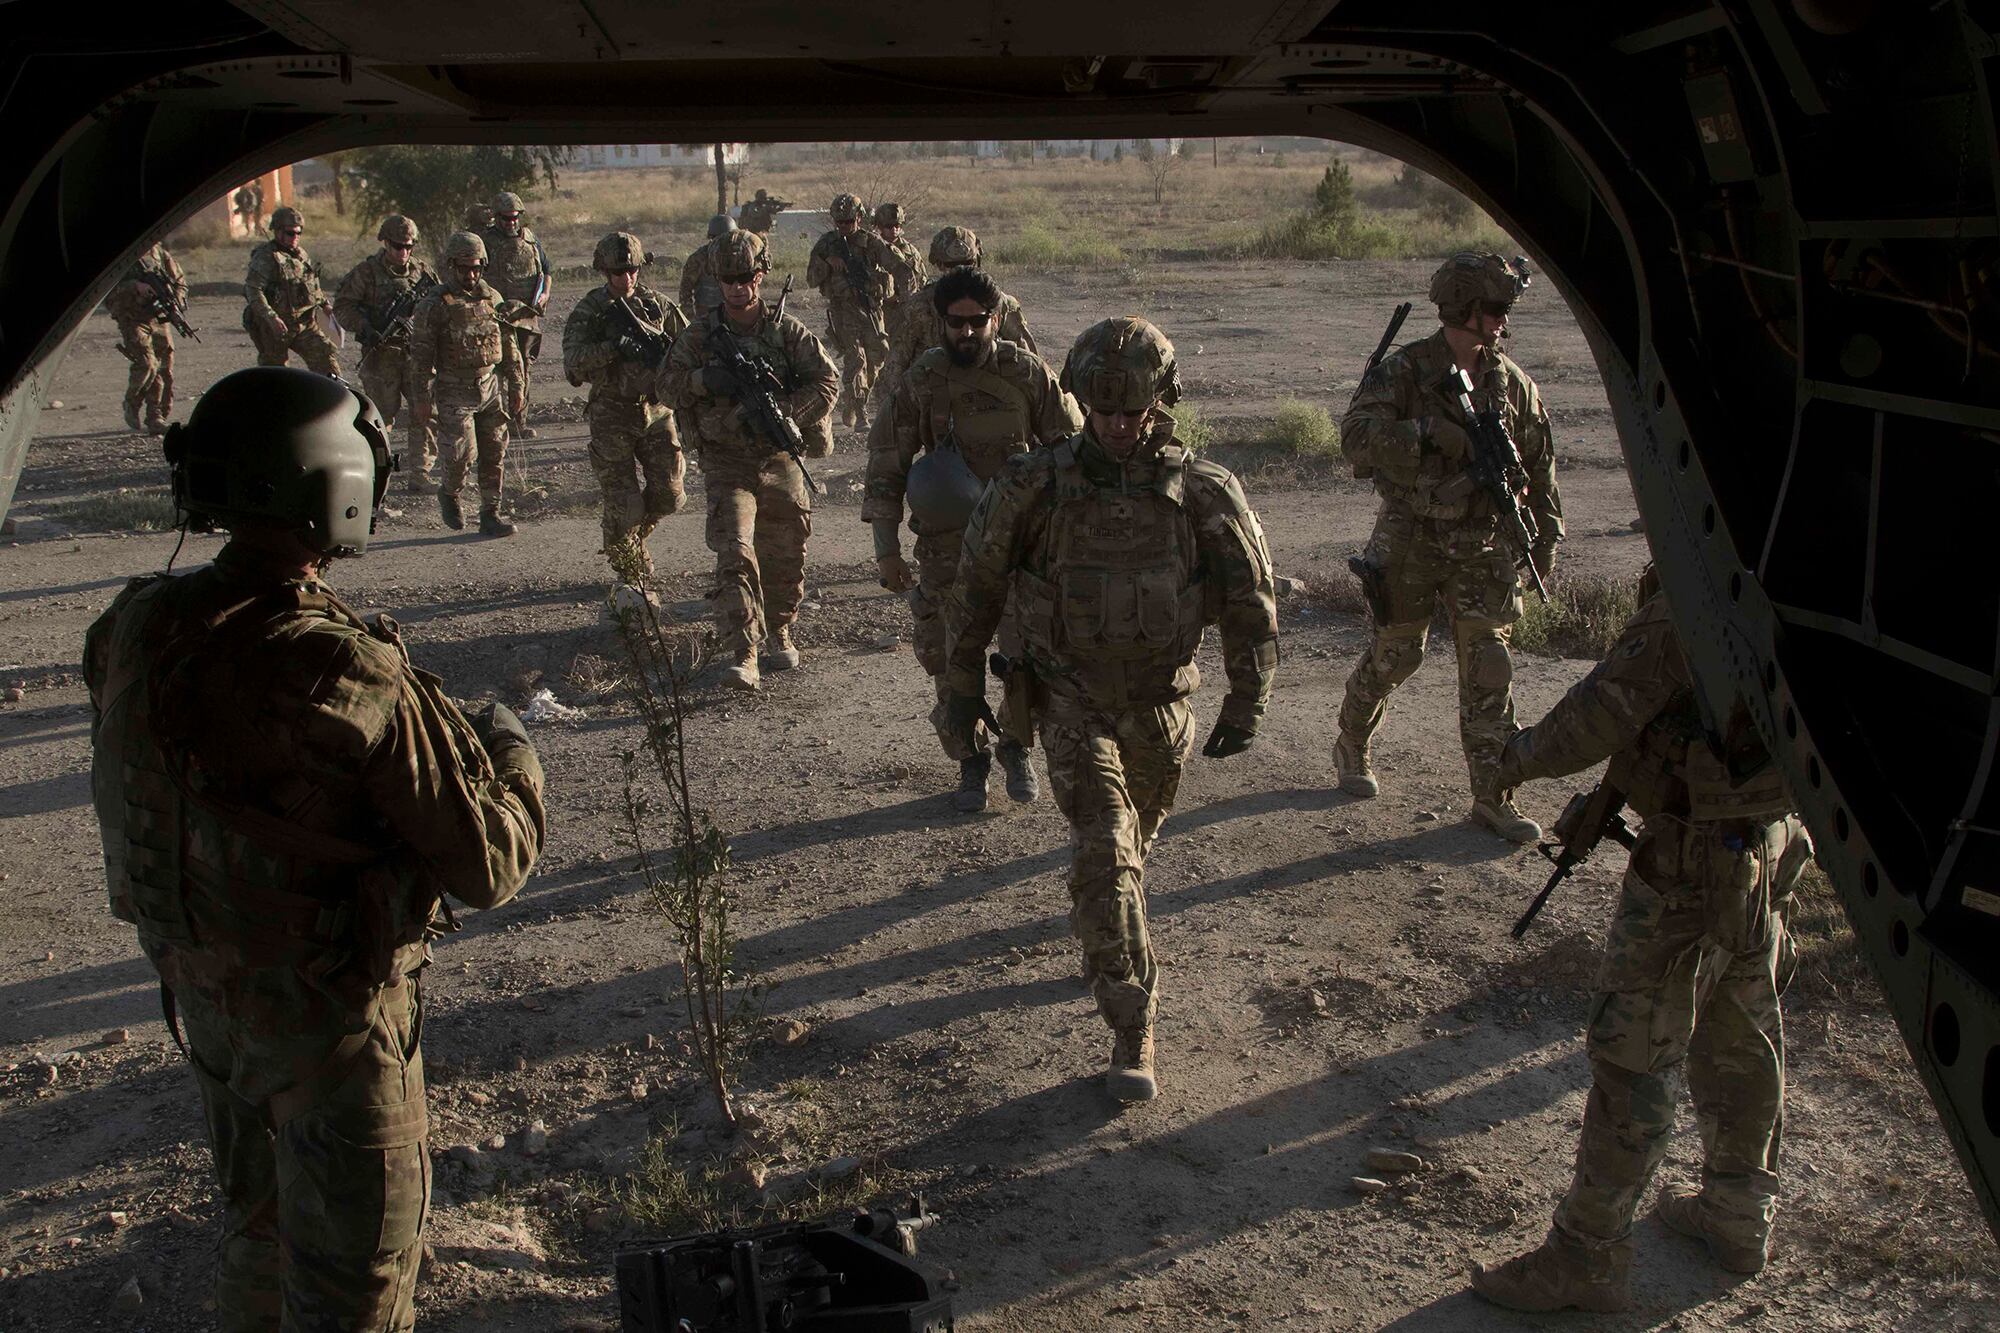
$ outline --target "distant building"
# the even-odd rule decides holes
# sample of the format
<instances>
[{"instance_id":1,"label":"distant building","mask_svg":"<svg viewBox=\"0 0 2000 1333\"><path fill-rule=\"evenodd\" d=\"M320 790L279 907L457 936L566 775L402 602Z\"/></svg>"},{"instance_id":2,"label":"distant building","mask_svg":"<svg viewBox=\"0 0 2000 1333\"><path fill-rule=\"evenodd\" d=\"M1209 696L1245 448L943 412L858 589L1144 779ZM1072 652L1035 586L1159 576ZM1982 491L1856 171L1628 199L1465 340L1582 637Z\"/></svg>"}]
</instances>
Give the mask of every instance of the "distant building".
<instances>
[{"instance_id":1,"label":"distant building","mask_svg":"<svg viewBox=\"0 0 2000 1333\"><path fill-rule=\"evenodd\" d=\"M713 165L713 146L706 144L607 144L581 146L570 165L571 169L588 170L651 167L700 167ZM748 160L748 142L723 143L724 164L728 166L740 166Z\"/></svg>"}]
</instances>

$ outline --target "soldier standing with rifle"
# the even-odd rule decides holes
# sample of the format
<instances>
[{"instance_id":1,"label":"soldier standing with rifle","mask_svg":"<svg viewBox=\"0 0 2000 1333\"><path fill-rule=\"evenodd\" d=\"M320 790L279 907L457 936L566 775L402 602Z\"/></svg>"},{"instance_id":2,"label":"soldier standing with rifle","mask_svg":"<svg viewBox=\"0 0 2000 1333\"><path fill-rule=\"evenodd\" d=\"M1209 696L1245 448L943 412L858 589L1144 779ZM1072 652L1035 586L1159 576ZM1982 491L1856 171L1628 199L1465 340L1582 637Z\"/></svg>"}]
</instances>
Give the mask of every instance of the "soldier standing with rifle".
<instances>
[{"instance_id":1,"label":"soldier standing with rifle","mask_svg":"<svg viewBox=\"0 0 2000 1333\"><path fill-rule=\"evenodd\" d=\"M163 245L157 243L139 255L105 302L120 333L119 350L132 364L123 403L124 419L129 429L153 435L163 434L173 405L174 330L195 336L184 315L188 287L181 267Z\"/></svg>"},{"instance_id":2,"label":"soldier standing with rifle","mask_svg":"<svg viewBox=\"0 0 2000 1333\"><path fill-rule=\"evenodd\" d=\"M674 416L661 402L658 378L674 341L688 325L679 307L641 283L640 274L648 259L638 236L616 231L600 239L593 253L593 267L605 276L604 284L583 295L565 323L562 344L564 373L572 385L589 384L590 464L601 488L603 551L620 581L648 597L653 565L645 541L659 521L683 507L685 463Z\"/></svg>"},{"instance_id":3,"label":"soldier standing with rifle","mask_svg":"<svg viewBox=\"0 0 2000 1333\"><path fill-rule=\"evenodd\" d=\"M506 301L504 324L508 337L516 343L519 355L519 399L510 410L512 434L523 439L536 438L536 431L525 421L532 396L532 363L538 359L542 341L540 324L552 292L551 268L545 250L533 231L523 221L523 202L518 194L503 191L491 201L492 223L480 233L487 255L486 280Z\"/></svg>"},{"instance_id":4,"label":"soldier standing with rifle","mask_svg":"<svg viewBox=\"0 0 2000 1333\"><path fill-rule=\"evenodd\" d=\"M464 527L460 495L476 453L480 499L479 532L487 537L513 536L516 524L500 515L509 420L522 413L523 391L519 383L525 372L518 347L502 317L503 297L482 279L487 256L479 235L459 231L448 238L443 251L448 281L421 300L413 317L409 361L413 419L419 430L428 429L435 412L444 418L440 452L443 476L437 492L441 519L452 530Z\"/></svg>"},{"instance_id":5,"label":"soldier standing with rifle","mask_svg":"<svg viewBox=\"0 0 2000 1333\"><path fill-rule=\"evenodd\" d=\"M354 332L363 349L359 369L362 385L392 430L406 400L413 406L405 420L406 448L401 467L407 489L415 494L432 488L436 449L435 421L429 418L419 427L409 367L409 334L416 305L440 283L434 271L413 253L419 238L417 225L402 215L389 215L378 228L379 249L346 273L336 290L332 307L340 327Z\"/></svg>"},{"instance_id":6,"label":"soldier standing with rifle","mask_svg":"<svg viewBox=\"0 0 2000 1333\"><path fill-rule=\"evenodd\" d=\"M1452 624L1460 676L1460 727L1473 797L1471 820L1514 842L1532 842L1541 829L1516 808L1497 771L1500 747L1514 725L1508 633L1523 608L1519 566L1526 565L1537 586L1551 571L1563 528L1549 425L1533 380L1499 349L1510 308L1529 283L1525 262L1461 252L1438 269L1429 288L1442 326L1433 336L1391 352L1368 370L1342 424L1341 445L1358 478L1373 478L1382 501L1372 538L1355 567L1373 620L1373 641L1347 682L1334 757L1340 788L1368 798L1380 791L1368 749L1391 692L1419 668L1433 612L1441 600ZM1460 371L1476 386L1476 399L1461 392Z\"/></svg>"},{"instance_id":7,"label":"soldier standing with rifle","mask_svg":"<svg viewBox=\"0 0 2000 1333\"><path fill-rule=\"evenodd\" d=\"M903 264L894 251L874 233L861 226L862 204L853 194L842 193L832 200L828 213L835 226L817 239L809 260L805 282L820 291L827 304L829 337L841 363L840 419L843 425L862 426L871 387L889 352L883 305L895 290L896 274Z\"/></svg>"},{"instance_id":8,"label":"soldier standing with rifle","mask_svg":"<svg viewBox=\"0 0 2000 1333\"><path fill-rule=\"evenodd\" d=\"M275 208L270 219L271 239L256 246L250 254L246 274L243 325L257 351L259 366L282 366L288 364L290 353L297 350L309 370L337 378L341 374L334 343L320 326L317 314L328 305L321 286L321 271L300 242L304 230L302 214L291 206Z\"/></svg>"},{"instance_id":9,"label":"soldier standing with rifle","mask_svg":"<svg viewBox=\"0 0 2000 1333\"><path fill-rule=\"evenodd\" d=\"M840 390L837 373L821 342L796 319L760 296L768 261L763 237L738 230L720 239L719 272L724 304L687 328L675 342L661 376L661 394L691 422L708 496L706 539L716 556L717 586L710 595L716 606L726 666L722 683L745 691L758 689L762 670L783 671L797 666L801 658L789 632L804 592L805 548L811 529L811 488L802 456L824 453L831 440L818 430Z\"/></svg>"},{"instance_id":10,"label":"soldier standing with rifle","mask_svg":"<svg viewBox=\"0 0 2000 1333\"><path fill-rule=\"evenodd\" d=\"M1779 998L1793 955L1786 924L1792 893L1813 851L1780 772L1743 710L1717 724L1701 700L1663 595L1642 585L1643 603L1607 656L1536 725L1509 738L1497 764L1502 785L1575 773L1609 758L1605 780L1576 820L1575 839L1617 834L1616 805L1621 795L1643 819L1605 943L1586 1038L1593 1076L1572 1183L1543 1246L1496 1267L1474 1266L1471 1286L1490 1301L1517 1310L1621 1310L1628 1306L1632 1217L1662 1157L1675 1120L1674 1074L1684 1060L1705 1151L1701 1186L1663 1188L1656 1209L1667 1227L1704 1241L1713 1260L1733 1273L1757 1273L1766 1262L1776 1206L1784 1083L1783 1029Z\"/></svg>"}]
</instances>

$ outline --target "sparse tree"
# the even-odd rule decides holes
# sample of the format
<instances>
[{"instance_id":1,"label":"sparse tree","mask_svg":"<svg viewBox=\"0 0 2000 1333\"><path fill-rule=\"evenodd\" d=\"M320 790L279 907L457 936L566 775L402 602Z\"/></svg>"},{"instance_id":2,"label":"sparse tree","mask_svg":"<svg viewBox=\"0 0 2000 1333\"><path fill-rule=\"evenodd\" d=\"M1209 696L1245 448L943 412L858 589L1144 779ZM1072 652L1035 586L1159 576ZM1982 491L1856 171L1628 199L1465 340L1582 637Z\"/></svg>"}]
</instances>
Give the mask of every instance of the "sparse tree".
<instances>
[{"instance_id":1,"label":"sparse tree","mask_svg":"<svg viewBox=\"0 0 2000 1333\"><path fill-rule=\"evenodd\" d=\"M1153 202L1157 205L1162 203L1168 179L1173 172L1180 159L1171 154L1158 154L1143 158L1146 174L1153 191Z\"/></svg>"},{"instance_id":2,"label":"sparse tree","mask_svg":"<svg viewBox=\"0 0 2000 1333\"><path fill-rule=\"evenodd\" d=\"M397 211L411 218L436 243L458 229L467 207L506 190L526 191L539 181L552 193L556 185L558 168L568 162L571 151L568 147L466 147L399 145L359 150L346 154L349 183L353 185L358 206L373 217Z\"/></svg>"}]
</instances>

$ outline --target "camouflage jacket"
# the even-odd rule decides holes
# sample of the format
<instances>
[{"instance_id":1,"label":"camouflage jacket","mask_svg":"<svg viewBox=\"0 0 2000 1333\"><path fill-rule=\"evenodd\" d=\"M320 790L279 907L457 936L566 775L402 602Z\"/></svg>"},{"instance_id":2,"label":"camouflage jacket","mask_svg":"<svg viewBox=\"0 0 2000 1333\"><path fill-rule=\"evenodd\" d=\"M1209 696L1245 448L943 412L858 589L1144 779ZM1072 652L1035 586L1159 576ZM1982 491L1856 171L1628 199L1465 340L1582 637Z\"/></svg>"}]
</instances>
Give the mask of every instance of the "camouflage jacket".
<instances>
[{"instance_id":1,"label":"camouflage jacket","mask_svg":"<svg viewBox=\"0 0 2000 1333\"><path fill-rule=\"evenodd\" d=\"M1608 779L1642 817L1660 814L1703 820L1776 818L1794 809L1781 774L1745 717L1714 742L1708 737L1698 707L1692 673L1673 626L1665 596L1656 594L1629 620L1607 657L1569 691L1540 722L1511 736L1501 758L1500 781L1510 788L1525 780L1574 774L1609 758Z\"/></svg>"},{"instance_id":2,"label":"camouflage jacket","mask_svg":"<svg viewBox=\"0 0 2000 1333\"><path fill-rule=\"evenodd\" d=\"M183 269L162 244L155 244L137 257L105 301L106 310L119 322L129 324L166 323L156 312L156 295L153 285L146 280L147 274L164 280L171 300L184 308L188 291Z\"/></svg>"},{"instance_id":3,"label":"camouflage jacket","mask_svg":"<svg viewBox=\"0 0 2000 1333\"><path fill-rule=\"evenodd\" d=\"M870 432L866 487L862 510L863 520L901 522L907 475L916 458L953 434L970 469L982 481L991 479L1011 456L1038 445L1053 445L1083 428L1082 414L1046 364L1035 353L1003 340L995 340L981 364L964 369L953 364L944 347L926 352L897 384L885 410L877 413Z\"/></svg>"},{"instance_id":4,"label":"camouflage jacket","mask_svg":"<svg viewBox=\"0 0 2000 1333\"><path fill-rule=\"evenodd\" d=\"M409 347L410 392L413 405L428 406L440 402L457 405L482 404L503 386L510 390L519 383L522 370L517 339L503 336L502 296L482 281L469 291L461 291L448 284L435 289L420 302L413 318Z\"/></svg>"},{"instance_id":5,"label":"camouflage jacket","mask_svg":"<svg viewBox=\"0 0 2000 1333\"><path fill-rule=\"evenodd\" d=\"M943 319L936 309L934 298L936 279L932 279L897 307L889 329L891 349L883 374L897 384L921 354L944 343L947 334ZM1018 300L1003 292L995 313L999 322L997 338L1018 344L1030 352L1039 352L1034 338L1028 329Z\"/></svg>"},{"instance_id":6,"label":"camouflage jacket","mask_svg":"<svg viewBox=\"0 0 2000 1333\"><path fill-rule=\"evenodd\" d=\"M702 447L752 457L768 455L774 447L759 435L730 397L715 397L703 384L702 368L709 362L709 343L725 334L724 312L717 310L689 325L676 341L660 378L661 399L690 419ZM748 356L769 365L783 389L776 394L778 406L806 433L829 414L838 393L838 374L822 342L791 314L779 316L774 302L764 302L764 315L750 333L732 334Z\"/></svg>"},{"instance_id":7,"label":"camouflage jacket","mask_svg":"<svg viewBox=\"0 0 2000 1333\"><path fill-rule=\"evenodd\" d=\"M294 328L300 327L316 308L326 305L319 266L312 261L303 247L294 251L282 248L274 241L265 241L251 250L245 284L246 316L265 322L275 316Z\"/></svg>"},{"instance_id":8,"label":"camouflage jacket","mask_svg":"<svg viewBox=\"0 0 2000 1333\"><path fill-rule=\"evenodd\" d=\"M754 199L744 202L739 209L739 225L744 229L764 234L769 232L777 216L790 206L790 201L771 197L761 201Z\"/></svg>"},{"instance_id":9,"label":"camouflage jacket","mask_svg":"<svg viewBox=\"0 0 2000 1333\"><path fill-rule=\"evenodd\" d=\"M384 253L379 250L359 262L341 279L333 298L335 320L365 345L375 346L386 330L387 313L392 304L425 278L437 276L423 260L412 258L403 273L393 272ZM410 326L414 326L414 313L412 309Z\"/></svg>"},{"instance_id":10,"label":"camouflage jacket","mask_svg":"<svg viewBox=\"0 0 2000 1333\"><path fill-rule=\"evenodd\" d=\"M541 768L532 748L504 744L491 756L434 678L413 668L390 621L365 627L318 583L291 581L257 553L232 542L208 569L134 580L87 632L83 666L92 706L93 788L113 913L137 926L142 946L179 1002L230 1025L236 1069L211 1071L252 1101L285 1090L325 1061L327 1041L361 1028L374 994L422 965L442 894L479 908L502 904L518 891L536 860L545 832Z\"/></svg>"},{"instance_id":11,"label":"camouflage jacket","mask_svg":"<svg viewBox=\"0 0 2000 1333\"><path fill-rule=\"evenodd\" d=\"M819 290L831 308L853 309L862 308L854 283L843 270L836 270L832 262L842 256L843 241L847 250L863 268L871 298L865 311L880 314L885 301L896 291L896 275L903 263L895 252L865 225L846 237L836 228L825 232L814 245L809 258L806 284Z\"/></svg>"},{"instance_id":12,"label":"camouflage jacket","mask_svg":"<svg viewBox=\"0 0 2000 1333\"><path fill-rule=\"evenodd\" d=\"M633 404L657 394L657 367L648 366L616 343L621 321L613 313L614 299L602 284L583 295L565 322L562 340L563 370L571 384L591 384L590 402L605 400ZM640 283L630 300L645 323L658 326L669 339L677 339L689 325L680 308Z\"/></svg>"},{"instance_id":13,"label":"camouflage jacket","mask_svg":"<svg viewBox=\"0 0 2000 1333\"><path fill-rule=\"evenodd\" d=\"M987 646L1013 593L1020 615L1027 659L1052 721L1165 705L1190 695L1200 684L1194 658L1206 625L1219 625L1229 689L1221 719L1254 732L1261 720L1279 659L1274 581L1263 532L1235 476L1170 440L1148 442L1123 466L1102 451L1087 427L1058 445L1014 456L988 486L965 532L957 581L950 596L947 687L956 694L982 693Z\"/></svg>"},{"instance_id":14,"label":"camouflage jacket","mask_svg":"<svg viewBox=\"0 0 2000 1333\"><path fill-rule=\"evenodd\" d=\"M1453 398L1443 390L1444 378L1456 365L1442 330L1390 353L1364 380L1341 425L1341 447L1359 477L1371 476L1386 506L1493 540L1497 520L1489 499L1476 488L1461 462L1447 459L1425 431L1425 418L1441 418L1470 429ZM1536 521L1537 546L1553 546L1563 535L1561 502L1555 479L1555 454L1549 423L1534 382L1503 352L1485 354L1475 381L1475 403L1482 407L1497 400L1528 477L1526 502Z\"/></svg>"},{"instance_id":15,"label":"camouflage jacket","mask_svg":"<svg viewBox=\"0 0 2000 1333\"><path fill-rule=\"evenodd\" d=\"M885 309L892 313L929 282L931 276L927 259L907 237L885 242L898 261L898 266L892 271L893 289L885 303Z\"/></svg>"},{"instance_id":16,"label":"camouflage jacket","mask_svg":"<svg viewBox=\"0 0 2000 1333\"><path fill-rule=\"evenodd\" d=\"M544 250L531 228L524 225L511 234L496 223L483 228L480 233L488 258L483 278L507 300L531 305L538 314L546 308L547 293L539 303L535 301L536 289L550 269Z\"/></svg>"},{"instance_id":17,"label":"camouflage jacket","mask_svg":"<svg viewBox=\"0 0 2000 1333\"><path fill-rule=\"evenodd\" d=\"M719 276L716 270L717 242L711 239L691 253L684 263L678 291L678 305L690 319L698 319L721 304L721 294Z\"/></svg>"}]
</instances>

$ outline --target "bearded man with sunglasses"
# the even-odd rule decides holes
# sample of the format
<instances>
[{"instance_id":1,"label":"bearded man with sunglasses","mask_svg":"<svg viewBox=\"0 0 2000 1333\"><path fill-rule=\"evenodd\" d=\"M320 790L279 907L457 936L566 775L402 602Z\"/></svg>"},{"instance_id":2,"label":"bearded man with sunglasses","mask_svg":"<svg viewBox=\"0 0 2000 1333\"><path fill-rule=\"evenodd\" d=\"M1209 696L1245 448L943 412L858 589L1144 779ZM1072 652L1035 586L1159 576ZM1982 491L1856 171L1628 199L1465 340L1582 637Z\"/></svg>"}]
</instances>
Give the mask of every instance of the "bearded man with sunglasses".
<instances>
[{"instance_id":1,"label":"bearded man with sunglasses","mask_svg":"<svg viewBox=\"0 0 2000 1333\"><path fill-rule=\"evenodd\" d=\"M1460 726L1473 800L1470 819L1513 843L1534 842L1542 830L1518 810L1500 780L1500 755L1515 726L1508 633L1522 613L1522 585L1514 562L1501 540L1496 512L1467 469L1473 445L1449 377L1462 368L1473 380L1475 408L1498 411L1517 447L1527 479L1526 502L1536 521L1532 565L1546 579L1564 531L1549 422L1533 380L1500 349L1510 311L1529 281L1524 261L1467 252L1454 255L1434 275L1428 295L1438 308L1441 329L1384 357L1364 378L1341 425L1341 447L1358 478L1372 478L1383 503L1365 554L1353 561L1373 620L1373 641L1347 682L1333 759L1342 791L1369 798L1380 790L1368 750L1391 692L1420 666L1433 613L1441 601L1452 626L1459 668Z\"/></svg>"},{"instance_id":2,"label":"bearded man with sunglasses","mask_svg":"<svg viewBox=\"0 0 2000 1333\"><path fill-rule=\"evenodd\" d=\"M362 386L381 414L387 427L393 428L403 402L416 400L409 374L409 334L416 302L405 298L420 285L433 286L439 281L427 263L413 255L420 233L415 223L401 214L391 214L378 227L379 250L359 262L344 276L334 294L333 309L339 326L353 332L363 347L359 370ZM435 422L428 421L419 429L414 410L405 418L406 446L401 465L405 487L414 493L431 489L436 455Z\"/></svg>"}]
</instances>

